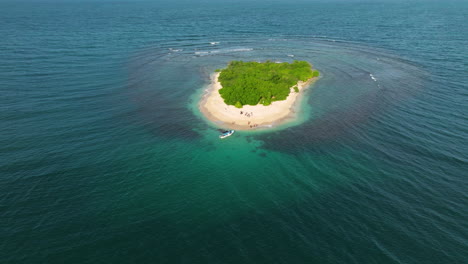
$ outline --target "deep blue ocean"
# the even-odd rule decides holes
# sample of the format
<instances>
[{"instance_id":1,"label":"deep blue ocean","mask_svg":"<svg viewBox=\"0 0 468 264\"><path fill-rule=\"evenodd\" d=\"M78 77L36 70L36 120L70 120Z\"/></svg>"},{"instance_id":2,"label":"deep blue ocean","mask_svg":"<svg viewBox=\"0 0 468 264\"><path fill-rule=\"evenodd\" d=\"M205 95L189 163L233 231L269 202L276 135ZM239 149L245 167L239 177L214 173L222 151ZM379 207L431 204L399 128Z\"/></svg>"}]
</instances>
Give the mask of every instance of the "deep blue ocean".
<instances>
[{"instance_id":1,"label":"deep blue ocean","mask_svg":"<svg viewBox=\"0 0 468 264\"><path fill-rule=\"evenodd\" d=\"M0 2L0 263L361 263L455 264L468 262L468 1L181 1L104 1ZM300 107L298 120L269 130L238 132L223 141L218 138L220 128L205 119L196 106L209 83L210 74L233 60L290 62L295 59L309 61L322 73L321 78L308 89Z\"/></svg>"}]
</instances>

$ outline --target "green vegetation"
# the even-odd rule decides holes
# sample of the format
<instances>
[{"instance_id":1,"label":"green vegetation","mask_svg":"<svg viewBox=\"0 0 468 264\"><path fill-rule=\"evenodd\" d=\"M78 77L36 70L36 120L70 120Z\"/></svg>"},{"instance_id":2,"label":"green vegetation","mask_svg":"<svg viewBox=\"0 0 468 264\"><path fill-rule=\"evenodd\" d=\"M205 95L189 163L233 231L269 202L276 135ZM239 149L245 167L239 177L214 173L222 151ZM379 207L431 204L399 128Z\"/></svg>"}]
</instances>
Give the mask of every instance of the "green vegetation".
<instances>
[{"instance_id":1,"label":"green vegetation","mask_svg":"<svg viewBox=\"0 0 468 264\"><path fill-rule=\"evenodd\" d=\"M292 63L276 63L269 61L263 63L255 62L231 61L226 69L216 70L216 72L220 72L219 80L223 88L219 92L225 103L240 108L244 105L256 105L260 103L264 105L269 105L274 101L285 100L290 92L290 88L296 85L298 81L306 81L311 78L319 76L319 72L311 69L312 67L307 61L295 61ZM295 86L294 91L299 92L298 88Z\"/></svg>"}]
</instances>

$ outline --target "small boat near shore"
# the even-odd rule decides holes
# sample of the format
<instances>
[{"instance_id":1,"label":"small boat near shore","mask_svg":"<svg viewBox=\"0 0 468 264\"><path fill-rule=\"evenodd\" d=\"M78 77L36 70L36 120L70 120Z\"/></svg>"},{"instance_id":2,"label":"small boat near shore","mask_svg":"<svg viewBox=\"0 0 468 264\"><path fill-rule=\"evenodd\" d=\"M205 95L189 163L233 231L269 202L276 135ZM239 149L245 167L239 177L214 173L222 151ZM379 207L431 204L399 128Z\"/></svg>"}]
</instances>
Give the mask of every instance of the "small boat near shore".
<instances>
[{"instance_id":1,"label":"small boat near shore","mask_svg":"<svg viewBox=\"0 0 468 264\"><path fill-rule=\"evenodd\" d=\"M222 139L230 136L236 131L232 130L226 130L228 131L223 131L221 135L219 135L219 139L220 138Z\"/></svg>"}]
</instances>

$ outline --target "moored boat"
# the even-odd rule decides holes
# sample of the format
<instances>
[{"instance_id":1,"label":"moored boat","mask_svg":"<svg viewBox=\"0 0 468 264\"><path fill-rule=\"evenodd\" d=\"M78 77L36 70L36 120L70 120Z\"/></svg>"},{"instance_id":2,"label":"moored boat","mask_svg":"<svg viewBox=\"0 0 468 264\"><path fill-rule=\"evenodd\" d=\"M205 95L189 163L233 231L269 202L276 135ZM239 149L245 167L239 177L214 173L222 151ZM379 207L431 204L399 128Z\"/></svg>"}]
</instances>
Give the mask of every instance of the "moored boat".
<instances>
[{"instance_id":1,"label":"moored boat","mask_svg":"<svg viewBox=\"0 0 468 264\"><path fill-rule=\"evenodd\" d=\"M233 130L226 130L228 131L223 131L221 135L219 136L221 139L231 136L235 131Z\"/></svg>"}]
</instances>

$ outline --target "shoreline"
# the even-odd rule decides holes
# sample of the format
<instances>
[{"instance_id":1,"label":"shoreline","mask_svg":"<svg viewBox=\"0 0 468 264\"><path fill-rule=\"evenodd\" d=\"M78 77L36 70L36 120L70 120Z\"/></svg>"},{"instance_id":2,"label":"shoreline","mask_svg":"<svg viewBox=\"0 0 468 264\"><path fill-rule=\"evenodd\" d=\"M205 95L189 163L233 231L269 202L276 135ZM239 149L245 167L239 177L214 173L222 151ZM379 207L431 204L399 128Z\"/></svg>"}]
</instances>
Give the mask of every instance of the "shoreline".
<instances>
[{"instance_id":1,"label":"shoreline","mask_svg":"<svg viewBox=\"0 0 468 264\"><path fill-rule=\"evenodd\" d=\"M210 75L211 82L208 86L199 103L199 109L205 117L216 125L225 129L244 130L254 130L259 129L272 128L290 121L296 117L295 106L299 103L305 89L318 79L318 77L313 77L305 82L299 81L297 85L299 92L297 94L291 86L290 91L291 91L286 100L272 102L270 105L266 106L260 104L255 106L245 105L241 108L236 108L235 106L225 104L224 101L218 91L222 88L221 84L218 79L220 73L215 73Z\"/></svg>"}]
</instances>

